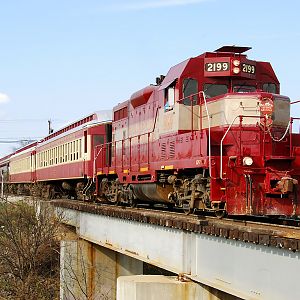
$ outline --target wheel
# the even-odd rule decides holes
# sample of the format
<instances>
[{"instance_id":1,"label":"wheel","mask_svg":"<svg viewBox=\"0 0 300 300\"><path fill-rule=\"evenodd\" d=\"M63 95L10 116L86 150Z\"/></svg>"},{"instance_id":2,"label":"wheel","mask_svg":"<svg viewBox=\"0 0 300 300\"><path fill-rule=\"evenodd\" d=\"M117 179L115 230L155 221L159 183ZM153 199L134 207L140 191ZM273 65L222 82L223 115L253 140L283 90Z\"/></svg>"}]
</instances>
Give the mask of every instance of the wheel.
<instances>
[{"instance_id":1,"label":"wheel","mask_svg":"<svg viewBox=\"0 0 300 300\"><path fill-rule=\"evenodd\" d=\"M134 208L137 207L137 200L133 198L131 199L130 199L129 203L130 207Z\"/></svg>"},{"instance_id":2,"label":"wheel","mask_svg":"<svg viewBox=\"0 0 300 300\"><path fill-rule=\"evenodd\" d=\"M193 214L195 212L195 208L191 208L190 205L190 203L188 202L185 203L184 202L182 208L184 212L186 215Z\"/></svg>"},{"instance_id":3,"label":"wheel","mask_svg":"<svg viewBox=\"0 0 300 300\"><path fill-rule=\"evenodd\" d=\"M216 210L215 212L215 216L220 219L221 219L227 215L227 214L226 210Z\"/></svg>"},{"instance_id":4,"label":"wheel","mask_svg":"<svg viewBox=\"0 0 300 300\"><path fill-rule=\"evenodd\" d=\"M166 204L168 209L169 210L173 210L173 209L175 205L174 203L168 203Z\"/></svg>"},{"instance_id":5,"label":"wheel","mask_svg":"<svg viewBox=\"0 0 300 300\"><path fill-rule=\"evenodd\" d=\"M119 201L119 199L118 195L113 195L107 198L107 199L109 202L110 203L114 205L118 205Z\"/></svg>"}]
</instances>

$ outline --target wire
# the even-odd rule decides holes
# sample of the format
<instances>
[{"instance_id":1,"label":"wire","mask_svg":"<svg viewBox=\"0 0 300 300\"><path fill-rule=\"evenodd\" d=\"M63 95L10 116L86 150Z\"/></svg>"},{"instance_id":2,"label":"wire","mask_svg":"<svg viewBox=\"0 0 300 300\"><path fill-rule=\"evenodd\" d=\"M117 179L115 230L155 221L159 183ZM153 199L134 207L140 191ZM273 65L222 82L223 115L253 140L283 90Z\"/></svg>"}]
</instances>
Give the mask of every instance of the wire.
<instances>
[{"instance_id":1,"label":"wire","mask_svg":"<svg viewBox=\"0 0 300 300\"><path fill-rule=\"evenodd\" d=\"M48 119L2 119L1 121L0 119L0 123L17 122L47 122L50 120ZM64 120L56 119L51 119L52 122L65 122Z\"/></svg>"},{"instance_id":2,"label":"wire","mask_svg":"<svg viewBox=\"0 0 300 300\"><path fill-rule=\"evenodd\" d=\"M10 144L21 143L25 143L23 142L27 143L31 143L37 141L35 140L0 140L0 144Z\"/></svg>"}]
</instances>

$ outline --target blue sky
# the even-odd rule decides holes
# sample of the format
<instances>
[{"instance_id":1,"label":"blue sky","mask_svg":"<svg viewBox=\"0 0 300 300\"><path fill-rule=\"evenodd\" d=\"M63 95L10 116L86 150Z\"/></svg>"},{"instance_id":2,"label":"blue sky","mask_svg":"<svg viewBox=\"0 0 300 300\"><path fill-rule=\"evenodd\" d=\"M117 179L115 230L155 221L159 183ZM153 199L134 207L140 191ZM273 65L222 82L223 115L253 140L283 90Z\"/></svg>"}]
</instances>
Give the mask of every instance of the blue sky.
<instances>
[{"instance_id":1,"label":"blue sky","mask_svg":"<svg viewBox=\"0 0 300 300\"><path fill-rule=\"evenodd\" d=\"M281 83L281 93L289 96L294 100L300 99L300 26L299 17L300 5L298 1L286 1L188 0L114 0L110 1L92 0L81 1L75 0L41 0L8 1L0 0L0 139L36 137L41 137L47 134L47 120L52 118L54 130L66 123L97 110L108 109L118 103L128 99L133 92L155 81L156 76L166 73L170 67L189 57L198 55L206 51L212 51L223 45L240 45L253 47L248 53L250 59L270 61ZM0 156L8 153L13 145L0 144Z\"/></svg>"}]
</instances>

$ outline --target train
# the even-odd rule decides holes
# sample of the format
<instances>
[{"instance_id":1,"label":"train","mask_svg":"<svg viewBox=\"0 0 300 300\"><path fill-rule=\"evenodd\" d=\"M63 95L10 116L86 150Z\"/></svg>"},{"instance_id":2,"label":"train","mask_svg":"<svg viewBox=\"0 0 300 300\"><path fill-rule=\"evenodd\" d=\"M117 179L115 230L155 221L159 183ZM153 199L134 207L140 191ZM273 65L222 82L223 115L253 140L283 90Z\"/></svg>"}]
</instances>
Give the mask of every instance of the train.
<instances>
[{"instance_id":1,"label":"train","mask_svg":"<svg viewBox=\"0 0 300 300\"><path fill-rule=\"evenodd\" d=\"M300 134L295 132L292 124L300 118L290 116L292 101L286 96L280 94L280 82L269 62L250 60L245 53L252 47L223 46L216 50L193 57L171 67L165 76L161 75L156 78L156 82L132 94L130 98L120 103L104 115L100 112L89 115L55 132L0 159L0 167L8 192L33 194L52 199L65 196L69 198L110 203L116 205L128 205L134 207L140 203L163 204L170 208L176 207L188 214L198 211L214 213L218 218L226 215L273 216L300 217L300 192L298 186L300 178Z\"/></svg>"}]
</instances>

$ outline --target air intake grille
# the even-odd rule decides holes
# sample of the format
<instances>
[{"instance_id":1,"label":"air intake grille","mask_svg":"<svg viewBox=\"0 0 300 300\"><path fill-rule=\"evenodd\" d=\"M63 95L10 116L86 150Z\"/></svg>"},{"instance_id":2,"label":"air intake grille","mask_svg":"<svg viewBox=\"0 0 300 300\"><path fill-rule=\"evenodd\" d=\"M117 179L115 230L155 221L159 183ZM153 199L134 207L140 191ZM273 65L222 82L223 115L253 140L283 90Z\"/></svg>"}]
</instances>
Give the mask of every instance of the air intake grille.
<instances>
[{"instance_id":1,"label":"air intake grille","mask_svg":"<svg viewBox=\"0 0 300 300\"><path fill-rule=\"evenodd\" d=\"M170 142L169 147L169 157L170 159L174 159L175 157L175 141L171 141L173 142Z\"/></svg>"},{"instance_id":2,"label":"air intake grille","mask_svg":"<svg viewBox=\"0 0 300 300\"><path fill-rule=\"evenodd\" d=\"M166 143L161 143L161 160L165 160L166 158Z\"/></svg>"}]
</instances>

